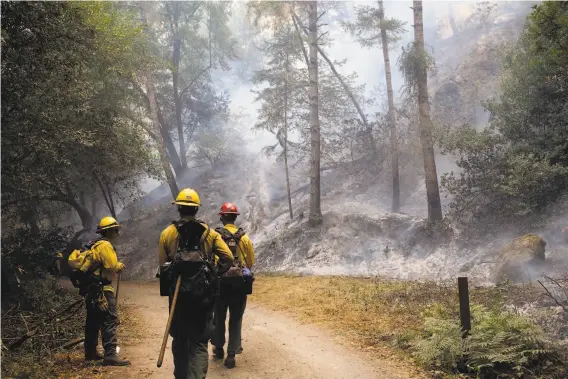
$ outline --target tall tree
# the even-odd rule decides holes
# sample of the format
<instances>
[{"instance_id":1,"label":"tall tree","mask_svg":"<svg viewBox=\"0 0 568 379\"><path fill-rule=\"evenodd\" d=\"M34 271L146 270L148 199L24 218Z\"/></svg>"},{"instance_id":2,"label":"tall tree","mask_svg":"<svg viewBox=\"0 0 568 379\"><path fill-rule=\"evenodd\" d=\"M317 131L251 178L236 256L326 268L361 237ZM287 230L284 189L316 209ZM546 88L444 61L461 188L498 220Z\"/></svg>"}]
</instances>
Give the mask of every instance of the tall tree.
<instances>
[{"instance_id":1,"label":"tall tree","mask_svg":"<svg viewBox=\"0 0 568 379\"><path fill-rule=\"evenodd\" d=\"M432 137L432 124L429 111L428 90L427 76L428 70L425 48L423 25L423 12L421 0L413 0L414 27L415 39L414 45L416 62L415 67L416 84L418 91L418 97L420 120L420 129L421 141L424 158L424 168L427 194L428 212L429 221L438 221L442 220L442 212L435 159Z\"/></svg>"},{"instance_id":2,"label":"tall tree","mask_svg":"<svg viewBox=\"0 0 568 379\"><path fill-rule=\"evenodd\" d=\"M306 107L307 97L303 95L307 82L304 74L305 70L297 67L297 63L303 61L300 45L301 41L289 23L275 31L273 38L267 40L260 50L268 59L264 69L256 71L253 77L253 83L258 85L269 84L261 90L256 92L256 101L261 102L258 120L254 128L267 130L276 136L278 142L274 145L268 146L263 150L268 154L273 154L278 146L283 150L279 155L284 164L290 218L293 219L293 214L290 185L289 163L290 151L289 131L293 125L304 124L307 111Z\"/></svg>"},{"instance_id":3,"label":"tall tree","mask_svg":"<svg viewBox=\"0 0 568 379\"><path fill-rule=\"evenodd\" d=\"M323 219L321 209L320 161L320 135L319 114L318 71L318 24L317 1L311 1L308 3L309 35L309 63L308 67L309 75L309 89L311 149L310 168L310 204L309 221L311 225L317 225L322 223Z\"/></svg>"},{"instance_id":4,"label":"tall tree","mask_svg":"<svg viewBox=\"0 0 568 379\"><path fill-rule=\"evenodd\" d=\"M448 135L441 139L444 151L452 153L461 172L458 176L453 173L445 174L440 184L454 197L450 205L448 215L459 228L477 232L485 238L488 234L499 233L513 225L516 230L524 226L531 230L538 221L555 222L548 209L559 216L568 208L568 122L568 112L566 92L568 85L568 43L568 2L545 1L536 6L527 18L524 30L516 44L506 51L506 57L501 78L500 96L485 102L484 106L491 114L489 125L481 132L470 126L448 131Z\"/></svg>"},{"instance_id":5,"label":"tall tree","mask_svg":"<svg viewBox=\"0 0 568 379\"><path fill-rule=\"evenodd\" d=\"M119 73L120 63L129 62L131 44L124 42L140 36L136 27L115 28L118 19L115 14L105 12L110 4L96 3L2 3L2 147L2 164L2 198L5 209L33 207L40 208L26 217L32 221L47 202L59 202L67 205L76 211L85 230L91 228L93 223L88 197L97 186L95 173L104 172L123 181L140 174L151 157L146 141L137 126L127 119L125 109L129 101L129 93ZM106 16L99 19L99 29L91 23L94 14L101 15L101 11ZM130 143L139 148L132 150L122 143L124 135ZM116 162L128 166L119 174ZM116 41L109 46L107 40Z\"/></svg>"},{"instance_id":6,"label":"tall tree","mask_svg":"<svg viewBox=\"0 0 568 379\"><path fill-rule=\"evenodd\" d=\"M187 168L187 152L191 143L191 138L194 131L188 124L188 119L193 114L199 112L200 106L194 101L193 96L200 97L202 91L211 87L210 71L217 68L229 69L228 60L236 58L234 51L235 40L231 35L228 25L232 4L227 2L209 3L201 1L193 2L169 2L157 3L157 12L160 16L160 23L153 25L153 30L157 37L157 41L162 41L158 46L163 57L167 62L171 76L171 86L168 79L157 89L159 96L171 100L173 106L164 106L171 114L172 123L176 126L181 168ZM206 28L201 27L206 23Z\"/></svg>"},{"instance_id":7,"label":"tall tree","mask_svg":"<svg viewBox=\"0 0 568 379\"><path fill-rule=\"evenodd\" d=\"M166 147L162 135L162 127L159 116L156 91L153 74L148 67L143 73L143 76L145 80L150 117L153 125L154 131L153 135L157 142L157 147L159 154L162 167L173 198L174 200L179 192L177 182L167 157ZM144 28L148 34L149 28L146 13L146 8L149 6L144 4L140 6L140 10Z\"/></svg>"},{"instance_id":8,"label":"tall tree","mask_svg":"<svg viewBox=\"0 0 568 379\"><path fill-rule=\"evenodd\" d=\"M357 20L353 23L345 23L345 28L355 35L360 43L364 46L373 47L377 45L381 45L383 53L388 102L390 130L390 139L392 182L393 193L392 200L392 211L397 213L400 209L400 190L398 156L398 142L396 124L396 110L394 104L394 96L392 86L392 80L391 67L389 53L389 44L393 44L400 40L401 34L405 32L404 23L395 19L385 19L383 0L378 0L378 8L367 6L362 6L357 8Z\"/></svg>"}]
</instances>

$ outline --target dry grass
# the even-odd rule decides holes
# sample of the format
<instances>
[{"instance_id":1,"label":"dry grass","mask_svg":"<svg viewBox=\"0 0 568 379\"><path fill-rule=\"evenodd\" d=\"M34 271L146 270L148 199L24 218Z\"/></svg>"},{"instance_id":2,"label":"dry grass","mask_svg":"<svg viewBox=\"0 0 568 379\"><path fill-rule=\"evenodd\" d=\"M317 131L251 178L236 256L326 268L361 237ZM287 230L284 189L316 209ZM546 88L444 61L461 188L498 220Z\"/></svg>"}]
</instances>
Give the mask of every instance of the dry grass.
<instances>
[{"instance_id":1,"label":"dry grass","mask_svg":"<svg viewBox=\"0 0 568 379\"><path fill-rule=\"evenodd\" d=\"M278 311L283 311L302 321L318 325L334 333L345 337L359 348L371 349L380 356L388 356L394 354L409 361L414 361L406 351L412 341L421 336L424 318L441 311L446 314L458 316L459 310L457 283L444 283L388 280L377 278L367 278L283 275L260 275L255 282L254 293L251 297L251 301ZM500 309L505 301L512 301L516 298L526 299L530 292L527 288L470 288L471 304L481 304L490 309Z\"/></svg>"}]
</instances>

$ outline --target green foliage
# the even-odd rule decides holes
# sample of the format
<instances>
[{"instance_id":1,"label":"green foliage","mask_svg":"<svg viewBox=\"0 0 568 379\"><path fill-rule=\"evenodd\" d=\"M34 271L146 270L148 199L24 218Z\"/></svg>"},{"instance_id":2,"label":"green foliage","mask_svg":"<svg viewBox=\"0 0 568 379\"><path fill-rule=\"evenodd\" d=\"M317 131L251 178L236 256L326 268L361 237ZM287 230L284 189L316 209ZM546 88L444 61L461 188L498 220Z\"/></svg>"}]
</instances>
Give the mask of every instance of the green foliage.
<instances>
[{"instance_id":1,"label":"green foliage","mask_svg":"<svg viewBox=\"0 0 568 379\"><path fill-rule=\"evenodd\" d=\"M269 131L276 136L278 142L265 148L264 152L268 154L278 154L282 158L285 136L287 136L287 152L299 161L308 160L310 139L309 118L309 80L305 53L309 50L300 25L307 25L302 19L306 12L304 3L267 2L252 2L248 4L249 15L256 24L270 30L270 35L261 49L267 59L264 69L256 71L252 82L261 89L255 91L257 101L262 103L255 128ZM343 163L369 156L372 149L369 142L369 132L362 123L355 107L337 77L324 59L320 58L318 63L319 117L321 144L321 160L326 163ZM353 73L341 77L357 99L364 99L365 85L356 85L357 75ZM340 73L346 61L333 61L334 68ZM329 40L320 40L320 45L329 44ZM293 14L301 21L294 24ZM365 105L365 100L360 100L361 105Z\"/></svg>"},{"instance_id":2,"label":"green foliage","mask_svg":"<svg viewBox=\"0 0 568 379\"><path fill-rule=\"evenodd\" d=\"M343 28L355 36L357 40L362 46L369 47L380 46L382 43L380 31L380 8L372 6L365 5L355 7L356 17L356 22L342 22ZM394 18L388 18L383 20L383 26L387 33L387 40L388 44L394 44L400 40L406 31L406 23Z\"/></svg>"},{"instance_id":3,"label":"green foliage","mask_svg":"<svg viewBox=\"0 0 568 379\"><path fill-rule=\"evenodd\" d=\"M472 329L468 338L462 339L458 318L448 318L426 317L424 325L424 337L413 344L413 354L420 363L427 366L434 366L450 372L471 372L480 378L496 377L505 378L532 378L541 375L551 375L555 377L566 373L562 363L566 353L562 348L551 343L540 328L527 319L516 314L506 312L490 311L480 306L473 306L472 311Z\"/></svg>"},{"instance_id":4,"label":"green foliage","mask_svg":"<svg viewBox=\"0 0 568 379\"><path fill-rule=\"evenodd\" d=\"M401 54L397 62L398 67L405 80L404 90L408 97L411 97L418 93L418 79L422 73L423 76L435 69L435 62L433 56L427 52L423 55L419 54L416 49L413 41L405 49L403 46Z\"/></svg>"},{"instance_id":5,"label":"green foliage","mask_svg":"<svg viewBox=\"0 0 568 379\"><path fill-rule=\"evenodd\" d=\"M131 17L117 12L110 3L47 3L5 2L2 6L2 198L5 207L21 210L43 208L42 203L54 201L64 203L78 212L84 227L89 227L92 222L90 212L85 203L85 197L97 196L97 177L101 177L109 186L111 192L121 192L125 184L147 171L153 175L154 165L147 141L136 125L126 117L129 100L128 89L121 75L134 61L132 51L137 45L132 42L141 38L140 28L127 22Z\"/></svg>"},{"instance_id":6,"label":"green foliage","mask_svg":"<svg viewBox=\"0 0 568 379\"><path fill-rule=\"evenodd\" d=\"M41 275L48 271L53 262L54 258L56 252L64 249L72 234L69 229L55 228L51 228L48 230L41 230L36 236L24 227L3 232L1 245L3 264L6 263L10 267L20 266L27 272L35 276Z\"/></svg>"},{"instance_id":7,"label":"green foliage","mask_svg":"<svg viewBox=\"0 0 568 379\"><path fill-rule=\"evenodd\" d=\"M561 2L543 2L528 16L525 30L518 42L507 54L502 82L502 95L484 104L491 114L490 126L480 133L468 126L452 131L445 131L440 141L444 152L457 156L457 164L462 172L447 174L442 180L442 186L454 197L450 212L451 217L461 226L472 226L481 231L499 231L504 225L517 221L521 217L536 215L559 200L568 188L568 112L566 96L568 57L566 43L568 32L568 6Z\"/></svg>"}]
</instances>

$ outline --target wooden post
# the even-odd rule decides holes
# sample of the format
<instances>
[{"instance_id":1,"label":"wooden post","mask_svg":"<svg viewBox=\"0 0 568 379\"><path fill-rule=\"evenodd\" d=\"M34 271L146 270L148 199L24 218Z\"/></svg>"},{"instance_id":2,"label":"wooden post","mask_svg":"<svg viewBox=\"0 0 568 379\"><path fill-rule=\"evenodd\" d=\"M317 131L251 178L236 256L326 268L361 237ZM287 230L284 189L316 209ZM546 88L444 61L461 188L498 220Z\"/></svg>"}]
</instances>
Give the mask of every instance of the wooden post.
<instances>
[{"instance_id":1,"label":"wooden post","mask_svg":"<svg viewBox=\"0 0 568 379\"><path fill-rule=\"evenodd\" d=\"M471 321L469 300L468 279L467 277L458 277L458 289L459 293L460 313L460 317L462 332L462 338L465 338L469 333L471 329Z\"/></svg>"}]
</instances>

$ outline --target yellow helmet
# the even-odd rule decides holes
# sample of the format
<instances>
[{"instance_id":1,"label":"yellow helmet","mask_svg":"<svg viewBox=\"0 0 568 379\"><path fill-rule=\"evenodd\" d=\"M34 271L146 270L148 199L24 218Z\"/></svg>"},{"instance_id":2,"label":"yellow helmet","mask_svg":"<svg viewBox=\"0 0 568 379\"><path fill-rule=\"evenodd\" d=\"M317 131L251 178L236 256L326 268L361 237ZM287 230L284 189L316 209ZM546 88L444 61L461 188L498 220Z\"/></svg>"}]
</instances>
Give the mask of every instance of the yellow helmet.
<instances>
[{"instance_id":1,"label":"yellow helmet","mask_svg":"<svg viewBox=\"0 0 568 379\"><path fill-rule=\"evenodd\" d=\"M201 205L199 196L196 191L190 188L186 188L181 191L177 196L175 200L171 203L183 206L195 206L199 207Z\"/></svg>"},{"instance_id":2,"label":"yellow helmet","mask_svg":"<svg viewBox=\"0 0 568 379\"><path fill-rule=\"evenodd\" d=\"M98 226L97 227L97 233L103 230L111 229L112 228L116 228L120 227L120 226L115 218L108 216L103 218L102 218Z\"/></svg>"}]
</instances>

